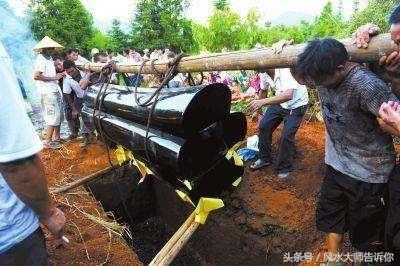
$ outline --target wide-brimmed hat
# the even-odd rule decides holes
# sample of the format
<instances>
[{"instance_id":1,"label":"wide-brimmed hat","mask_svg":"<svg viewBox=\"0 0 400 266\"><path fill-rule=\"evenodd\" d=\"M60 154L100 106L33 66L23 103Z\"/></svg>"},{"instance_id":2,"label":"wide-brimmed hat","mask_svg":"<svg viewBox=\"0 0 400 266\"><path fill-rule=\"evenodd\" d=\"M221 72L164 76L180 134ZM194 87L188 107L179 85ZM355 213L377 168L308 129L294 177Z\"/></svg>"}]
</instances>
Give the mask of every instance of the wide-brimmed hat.
<instances>
[{"instance_id":1,"label":"wide-brimmed hat","mask_svg":"<svg viewBox=\"0 0 400 266\"><path fill-rule=\"evenodd\" d=\"M34 51L39 52L44 49L47 48L54 48L54 49L58 50L63 48L64 47L50 38L51 37L46 36L38 43L37 43L33 49Z\"/></svg>"}]
</instances>

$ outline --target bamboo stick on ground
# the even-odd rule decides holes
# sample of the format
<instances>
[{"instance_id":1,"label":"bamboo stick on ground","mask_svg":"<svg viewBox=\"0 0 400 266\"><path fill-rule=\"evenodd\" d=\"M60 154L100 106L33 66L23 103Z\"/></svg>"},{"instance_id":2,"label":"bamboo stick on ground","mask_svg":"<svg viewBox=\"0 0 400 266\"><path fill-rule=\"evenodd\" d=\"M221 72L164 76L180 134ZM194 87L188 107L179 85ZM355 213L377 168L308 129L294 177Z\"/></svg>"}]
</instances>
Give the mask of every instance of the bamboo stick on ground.
<instances>
[{"instance_id":1,"label":"bamboo stick on ground","mask_svg":"<svg viewBox=\"0 0 400 266\"><path fill-rule=\"evenodd\" d=\"M270 48L224 53L219 53L204 55L186 57L182 58L177 69L178 72L221 71L228 70L240 70L266 68L282 68L291 67L295 65L298 56L303 50L306 44L300 44L285 47L281 53L275 54ZM389 34L381 34L371 39L368 49L358 49L351 39L340 40L343 42L350 56L350 60L357 62L372 62L376 61L382 56L398 49L391 39ZM138 73L141 63L136 63L132 64L117 64L116 71L122 73ZM162 62L156 61L154 65L157 71L165 73L167 70L167 61ZM105 64L91 63L86 65L94 72L100 72L102 68ZM147 74L154 74L155 72L149 61L144 66L142 73Z\"/></svg>"},{"instance_id":2,"label":"bamboo stick on ground","mask_svg":"<svg viewBox=\"0 0 400 266\"><path fill-rule=\"evenodd\" d=\"M195 212L192 212L192 213L181 226L169 240L159 252L153 259L149 265L159 265L160 261L166 256L174 245L178 242L181 237L186 231L194 221L195 217Z\"/></svg>"},{"instance_id":3,"label":"bamboo stick on ground","mask_svg":"<svg viewBox=\"0 0 400 266\"><path fill-rule=\"evenodd\" d=\"M165 255L162 261L161 261L159 265L170 265L170 264L185 245L193 234L197 229L200 224L196 222L193 221L190 225L189 227L170 250L166 256Z\"/></svg>"},{"instance_id":4,"label":"bamboo stick on ground","mask_svg":"<svg viewBox=\"0 0 400 266\"><path fill-rule=\"evenodd\" d=\"M77 187L85 184L109 172L114 168L110 166L97 172L91 174L85 177L72 182L65 185L61 187L53 189L50 189L50 192L56 194L65 192Z\"/></svg>"}]
</instances>

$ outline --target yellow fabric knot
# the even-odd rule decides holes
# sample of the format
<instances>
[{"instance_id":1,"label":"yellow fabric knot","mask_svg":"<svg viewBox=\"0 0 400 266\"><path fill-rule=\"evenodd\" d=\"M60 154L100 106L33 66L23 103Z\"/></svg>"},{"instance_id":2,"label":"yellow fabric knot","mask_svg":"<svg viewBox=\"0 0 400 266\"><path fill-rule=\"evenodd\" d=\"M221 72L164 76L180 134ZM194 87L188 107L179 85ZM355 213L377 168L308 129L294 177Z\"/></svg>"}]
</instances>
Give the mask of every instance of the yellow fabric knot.
<instances>
[{"instance_id":1,"label":"yellow fabric knot","mask_svg":"<svg viewBox=\"0 0 400 266\"><path fill-rule=\"evenodd\" d=\"M195 210L196 215L195 218L195 222L202 224L204 224L206 220L209 213L214 210L224 207L224 203L221 199L213 198L200 198L199 202Z\"/></svg>"}]
</instances>

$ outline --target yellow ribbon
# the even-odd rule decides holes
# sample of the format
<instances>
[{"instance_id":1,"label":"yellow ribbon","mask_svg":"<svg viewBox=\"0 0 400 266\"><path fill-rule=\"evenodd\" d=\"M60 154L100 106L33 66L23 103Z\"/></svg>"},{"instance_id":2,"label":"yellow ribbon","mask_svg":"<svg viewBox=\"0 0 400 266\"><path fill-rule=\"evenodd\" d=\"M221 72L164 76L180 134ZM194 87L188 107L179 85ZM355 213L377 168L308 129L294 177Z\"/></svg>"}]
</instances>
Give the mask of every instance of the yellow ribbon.
<instances>
[{"instance_id":1,"label":"yellow ribbon","mask_svg":"<svg viewBox=\"0 0 400 266\"><path fill-rule=\"evenodd\" d=\"M131 166L135 166L137 168L141 175L141 180L140 178L139 184L143 182L146 176L153 173L144 163L134 157L131 151L127 150L123 150L125 149L120 145L118 145L116 150L115 151L117 161L119 165L122 165L125 161L129 160Z\"/></svg>"},{"instance_id":2,"label":"yellow ribbon","mask_svg":"<svg viewBox=\"0 0 400 266\"><path fill-rule=\"evenodd\" d=\"M221 199L213 198L200 198L199 202L195 210L196 215L195 218L195 222L202 224L204 224L207 218L209 213L214 210L224 207L224 203Z\"/></svg>"},{"instance_id":3,"label":"yellow ribbon","mask_svg":"<svg viewBox=\"0 0 400 266\"><path fill-rule=\"evenodd\" d=\"M124 148L120 145L118 145L116 150L115 151L116 158L119 165L121 165L126 161L127 161L128 157L127 159Z\"/></svg>"},{"instance_id":4,"label":"yellow ribbon","mask_svg":"<svg viewBox=\"0 0 400 266\"><path fill-rule=\"evenodd\" d=\"M235 164L235 165L239 166L243 166L243 161L241 157L237 154L237 150L244 142L245 141L241 141L237 143L230 149L229 149L226 155L226 159L230 160L233 157Z\"/></svg>"}]
</instances>

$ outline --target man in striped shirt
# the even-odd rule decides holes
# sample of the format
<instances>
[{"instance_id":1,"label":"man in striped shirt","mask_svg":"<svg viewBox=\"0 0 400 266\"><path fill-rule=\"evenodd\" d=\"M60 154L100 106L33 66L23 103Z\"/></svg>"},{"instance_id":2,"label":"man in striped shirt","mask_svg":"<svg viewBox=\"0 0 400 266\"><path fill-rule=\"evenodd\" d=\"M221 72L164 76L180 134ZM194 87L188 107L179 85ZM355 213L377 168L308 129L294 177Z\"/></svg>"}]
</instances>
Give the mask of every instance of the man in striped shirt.
<instances>
[{"instance_id":1,"label":"man in striped shirt","mask_svg":"<svg viewBox=\"0 0 400 266\"><path fill-rule=\"evenodd\" d=\"M394 175L395 161L395 155L392 137L381 129L377 121L380 106L385 102L396 99L387 84L371 71L360 65L348 61L349 57L343 44L333 39L329 38L310 42L298 59L298 71L301 77L318 90L320 96L326 129L325 161L326 165L326 171L317 208L316 218L317 228L327 234L327 244L328 252L339 254L344 232L349 232L351 242L356 249L363 252L376 252L384 250L384 234L387 198L387 182L390 176Z\"/></svg>"}]
</instances>

